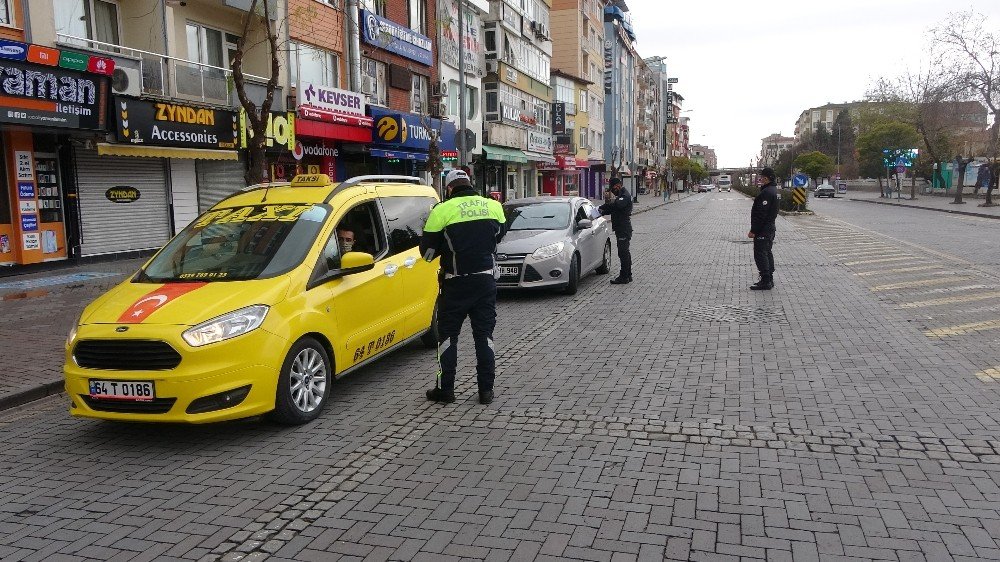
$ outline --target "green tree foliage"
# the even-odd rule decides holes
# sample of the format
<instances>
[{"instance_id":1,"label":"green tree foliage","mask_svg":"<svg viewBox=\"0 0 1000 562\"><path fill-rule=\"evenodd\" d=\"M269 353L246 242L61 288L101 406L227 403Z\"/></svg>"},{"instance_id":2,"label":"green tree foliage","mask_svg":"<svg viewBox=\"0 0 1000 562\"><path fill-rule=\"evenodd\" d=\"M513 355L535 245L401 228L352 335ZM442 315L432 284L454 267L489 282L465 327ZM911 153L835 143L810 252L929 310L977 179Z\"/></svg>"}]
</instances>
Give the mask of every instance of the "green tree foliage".
<instances>
[{"instance_id":1,"label":"green tree foliage","mask_svg":"<svg viewBox=\"0 0 1000 562\"><path fill-rule=\"evenodd\" d=\"M861 173L869 177L882 177L885 173L883 158L883 150L903 150L915 147L920 141L920 136L915 127L907 123L896 121L885 121L875 125L858 137L857 143Z\"/></svg>"},{"instance_id":2,"label":"green tree foliage","mask_svg":"<svg viewBox=\"0 0 1000 562\"><path fill-rule=\"evenodd\" d=\"M835 165L834 161L830 156L819 151L813 151L798 155L793 162L794 167L807 175L818 183L819 178L825 177L831 175L835 169Z\"/></svg>"},{"instance_id":3,"label":"green tree foliage","mask_svg":"<svg viewBox=\"0 0 1000 562\"><path fill-rule=\"evenodd\" d=\"M700 163L685 157L672 157L671 162L674 178L686 180L690 176L692 182L697 182L708 176L708 172Z\"/></svg>"}]
</instances>

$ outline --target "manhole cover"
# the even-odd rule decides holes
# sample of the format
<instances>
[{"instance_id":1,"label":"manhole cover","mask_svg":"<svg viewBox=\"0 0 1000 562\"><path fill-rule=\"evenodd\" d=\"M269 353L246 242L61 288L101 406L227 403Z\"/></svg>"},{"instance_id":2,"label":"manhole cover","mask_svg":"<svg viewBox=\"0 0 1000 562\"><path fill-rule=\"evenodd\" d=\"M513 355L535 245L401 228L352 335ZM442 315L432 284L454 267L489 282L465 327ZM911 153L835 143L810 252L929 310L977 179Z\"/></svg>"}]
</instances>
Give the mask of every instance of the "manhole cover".
<instances>
[{"instance_id":1,"label":"manhole cover","mask_svg":"<svg viewBox=\"0 0 1000 562\"><path fill-rule=\"evenodd\" d=\"M690 320L716 322L759 323L784 323L786 319L784 311L782 307L764 308L752 308L727 305L719 306L693 306L681 312L681 316Z\"/></svg>"}]
</instances>

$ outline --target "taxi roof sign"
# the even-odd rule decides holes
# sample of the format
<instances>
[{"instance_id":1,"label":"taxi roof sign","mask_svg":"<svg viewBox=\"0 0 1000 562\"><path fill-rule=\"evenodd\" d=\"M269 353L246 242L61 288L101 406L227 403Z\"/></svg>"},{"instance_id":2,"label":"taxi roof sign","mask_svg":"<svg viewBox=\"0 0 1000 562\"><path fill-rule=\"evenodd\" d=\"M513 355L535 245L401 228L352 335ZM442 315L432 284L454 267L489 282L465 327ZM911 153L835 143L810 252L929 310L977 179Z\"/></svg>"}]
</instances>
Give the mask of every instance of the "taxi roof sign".
<instances>
[{"instance_id":1,"label":"taxi roof sign","mask_svg":"<svg viewBox=\"0 0 1000 562\"><path fill-rule=\"evenodd\" d=\"M301 174L296 176L291 180L290 187L329 187L333 182L327 174Z\"/></svg>"}]
</instances>

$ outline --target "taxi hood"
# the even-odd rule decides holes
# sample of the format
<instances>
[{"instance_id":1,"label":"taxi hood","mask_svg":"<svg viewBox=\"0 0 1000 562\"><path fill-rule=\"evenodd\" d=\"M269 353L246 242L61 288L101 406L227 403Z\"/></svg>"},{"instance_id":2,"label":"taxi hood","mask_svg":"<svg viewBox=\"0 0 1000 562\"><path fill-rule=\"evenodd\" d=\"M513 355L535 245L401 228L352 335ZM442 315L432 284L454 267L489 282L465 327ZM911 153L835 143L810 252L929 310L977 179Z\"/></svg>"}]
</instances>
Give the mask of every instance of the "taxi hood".
<instances>
[{"instance_id":1,"label":"taxi hood","mask_svg":"<svg viewBox=\"0 0 1000 562\"><path fill-rule=\"evenodd\" d=\"M226 313L255 304L274 305L284 299L291 281L285 277L258 280L238 281L143 283L126 281L106 293L87 307L81 319L81 324L152 324L192 326Z\"/></svg>"}]
</instances>

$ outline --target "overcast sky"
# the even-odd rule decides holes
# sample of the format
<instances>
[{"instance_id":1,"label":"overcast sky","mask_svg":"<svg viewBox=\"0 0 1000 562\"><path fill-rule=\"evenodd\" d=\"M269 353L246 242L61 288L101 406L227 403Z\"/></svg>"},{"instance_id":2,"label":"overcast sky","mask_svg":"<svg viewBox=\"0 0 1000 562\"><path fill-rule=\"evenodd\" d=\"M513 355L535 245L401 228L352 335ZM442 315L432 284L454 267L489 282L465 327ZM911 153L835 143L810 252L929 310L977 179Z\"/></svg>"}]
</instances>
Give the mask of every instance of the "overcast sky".
<instances>
[{"instance_id":1,"label":"overcast sky","mask_svg":"<svg viewBox=\"0 0 1000 562\"><path fill-rule=\"evenodd\" d=\"M840 0L824 2L815 0L703 0L684 2L669 0L627 0L632 16L641 57L667 56L669 74L681 80L674 88L685 97L684 105L691 120L691 142L716 148L720 166L746 166L759 155L761 138L775 132L791 136L800 111L829 102L842 102L862 99L870 83L879 76L896 74L908 65L919 66L929 29L947 17L950 12L972 9L989 16L994 30L1000 31L1000 0Z\"/></svg>"}]
</instances>

